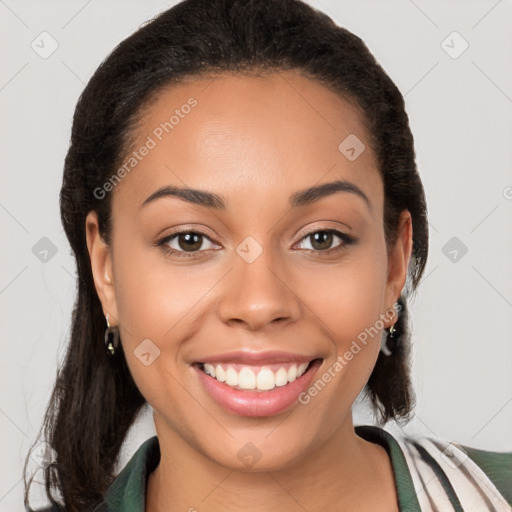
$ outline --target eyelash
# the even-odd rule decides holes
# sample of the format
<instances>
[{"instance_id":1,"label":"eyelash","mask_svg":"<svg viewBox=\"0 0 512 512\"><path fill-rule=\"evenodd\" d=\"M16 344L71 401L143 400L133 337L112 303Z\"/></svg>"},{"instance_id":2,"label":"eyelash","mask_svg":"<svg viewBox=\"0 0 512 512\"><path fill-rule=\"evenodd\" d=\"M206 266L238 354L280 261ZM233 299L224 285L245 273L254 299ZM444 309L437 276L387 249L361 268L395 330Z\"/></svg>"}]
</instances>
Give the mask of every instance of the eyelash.
<instances>
[{"instance_id":1,"label":"eyelash","mask_svg":"<svg viewBox=\"0 0 512 512\"><path fill-rule=\"evenodd\" d=\"M334 229L317 229L305 234L300 240L300 242L317 233L329 233L338 237L342 242L336 247L324 250L304 249L302 250L312 251L318 254L325 255L323 254L330 255L345 250L348 245L354 244L358 241L355 237ZM208 250L188 251L176 250L169 247L167 244L180 235L185 234L192 234L201 236L214 243L207 235L198 231L186 230L184 231L179 231L165 237L158 241L156 245L162 249L168 256L176 256L180 258L186 258L195 257L198 253L205 252Z\"/></svg>"}]
</instances>

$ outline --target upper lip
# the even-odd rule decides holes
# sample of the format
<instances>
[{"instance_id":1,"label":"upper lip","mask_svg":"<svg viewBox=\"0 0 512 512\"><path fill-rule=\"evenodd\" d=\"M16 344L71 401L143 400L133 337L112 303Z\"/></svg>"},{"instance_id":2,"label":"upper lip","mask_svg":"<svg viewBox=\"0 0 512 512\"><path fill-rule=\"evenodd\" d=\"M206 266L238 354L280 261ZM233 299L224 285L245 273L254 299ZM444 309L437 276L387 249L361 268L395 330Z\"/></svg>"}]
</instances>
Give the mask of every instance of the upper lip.
<instances>
[{"instance_id":1,"label":"upper lip","mask_svg":"<svg viewBox=\"0 0 512 512\"><path fill-rule=\"evenodd\" d=\"M279 351L262 351L258 352L243 350L239 350L226 353L209 356L196 361L197 364L204 363L214 364L217 363L226 363L254 365L286 363L295 362L299 364L304 363L308 363L318 357Z\"/></svg>"}]
</instances>

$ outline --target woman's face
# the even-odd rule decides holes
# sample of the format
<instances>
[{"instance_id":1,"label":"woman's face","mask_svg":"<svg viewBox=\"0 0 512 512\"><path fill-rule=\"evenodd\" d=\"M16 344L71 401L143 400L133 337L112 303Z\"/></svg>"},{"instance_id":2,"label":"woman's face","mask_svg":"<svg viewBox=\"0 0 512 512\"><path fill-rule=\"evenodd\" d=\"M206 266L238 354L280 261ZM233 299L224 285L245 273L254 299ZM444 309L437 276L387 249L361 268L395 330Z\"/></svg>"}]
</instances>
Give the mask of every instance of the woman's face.
<instances>
[{"instance_id":1,"label":"woman's face","mask_svg":"<svg viewBox=\"0 0 512 512\"><path fill-rule=\"evenodd\" d=\"M192 453L229 467L260 470L283 468L320 449L332 437L352 433L351 406L368 380L379 352L382 329L397 320L389 313L404 286L411 249L411 226L409 212L402 213L397 244L387 253L383 224L383 185L366 132L357 110L330 90L292 71L257 77L227 74L166 88L148 107L135 133L137 141L112 191L112 245L108 249L99 237L94 213L87 218L89 248L97 291L112 325L119 325L123 351L136 384L153 409L158 434Z\"/></svg>"}]
</instances>

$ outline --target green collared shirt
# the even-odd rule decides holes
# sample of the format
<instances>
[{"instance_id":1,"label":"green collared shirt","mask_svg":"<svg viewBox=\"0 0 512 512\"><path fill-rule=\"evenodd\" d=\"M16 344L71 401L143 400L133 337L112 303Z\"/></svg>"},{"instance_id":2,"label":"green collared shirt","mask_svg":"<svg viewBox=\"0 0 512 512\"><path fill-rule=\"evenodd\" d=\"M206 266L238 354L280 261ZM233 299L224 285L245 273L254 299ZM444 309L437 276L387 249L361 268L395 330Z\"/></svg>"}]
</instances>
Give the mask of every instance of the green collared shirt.
<instances>
[{"instance_id":1,"label":"green collared shirt","mask_svg":"<svg viewBox=\"0 0 512 512\"><path fill-rule=\"evenodd\" d=\"M409 437L395 438L388 432L376 426L356 426L355 432L365 440L379 444L385 448L390 458L394 474L400 512L423 512L432 510L461 512L478 511L512 512L512 452L504 453L485 451L423 437L419 438ZM160 452L158 439L155 435L141 445L110 486L103 503L94 510L100 512L144 512L147 478L160 462Z\"/></svg>"}]
</instances>

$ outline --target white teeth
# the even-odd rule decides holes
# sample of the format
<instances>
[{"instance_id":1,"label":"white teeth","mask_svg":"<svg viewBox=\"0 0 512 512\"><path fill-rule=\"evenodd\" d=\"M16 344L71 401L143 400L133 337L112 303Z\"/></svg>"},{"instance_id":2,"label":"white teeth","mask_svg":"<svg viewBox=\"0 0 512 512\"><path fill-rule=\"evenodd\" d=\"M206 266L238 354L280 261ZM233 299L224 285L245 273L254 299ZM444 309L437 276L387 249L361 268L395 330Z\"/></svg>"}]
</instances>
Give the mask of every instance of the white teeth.
<instances>
[{"instance_id":1,"label":"white teeth","mask_svg":"<svg viewBox=\"0 0 512 512\"><path fill-rule=\"evenodd\" d=\"M287 376L287 372L285 368L280 368L275 374L275 385L278 386L283 386L287 384L288 383Z\"/></svg>"},{"instance_id":2,"label":"white teeth","mask_svg":"<svg viewBox=\"0 0 512 512\"><path fill-rule=\"evenodd\" d=\"M305 371L309 363L303 363L299 365L297 371L297 377L301 376Z\"/></svg>"},{"instance_id":3,"label":"white teeth","mask_svg":"<svg viewBox=\"0 0 512 512\"><path fill-rule=\"evenodd\" d=\"M230 385L231 386L238 386L239 382L239 376L238 372L231 367L228 367L226 374L226 384Z\"/></svg>"},{"instance_id":4,"label":"white teeth","mask_svg":"<svg viewBox=\"0 0 512 512\"><path fill-rule=\"evenodd\" d=\"M275 386L275 377L274 372L267 368L262 368L259 372L257 378L257 382L256 387L260 390L272 390Z\"/></svg>"},{"instance_id":5,"label":"white teeth","mask_svg":"<svg viewBox=\"0 0 512 512\"><path fill-rule=\"evenodd\" d=\"M250 368L246 367L239 372L239 387L243 389L256 389L256 377L254 372Z\"/></svg>"},{"instance_id":6,"label":"white teeth","mask_svg":"<svg viewBox=\"0 0 512 512\"><path fill-rule=\"evenodd\" d=\"M204 372L215 378L216 376L214 366L210 364L206 363L204 366Z\"/></svg>"},{"instance_id":7,"label":"white teeth","mask_svg":"<svg viewBox=\"0 0 512 512\"><path fill-rule=\"evenodd\" d=\"M217 365L215 371L215 377L218 381L223 382L227 381L226 380L226 373L223 368L219 365Z\"/></svg>"},{"instance_id":8,"label":"white teeth","mask_svg":"<svg viewBox=\"0 0 512 512\"><path fill-rule=\"evenodd\" d=\"M215 366L205 362L203 371L220 382L225 382L227 385L241 389L252 390L256 389L262 391L270 390L276 387L280 387L292 382L305 373L309 363L285 365L289 368L281 367L275 372L266 367L261 368L255 371L251 366L244 366L239 372L230 364L218 364Z\"/></svg>"}]
</instances>

